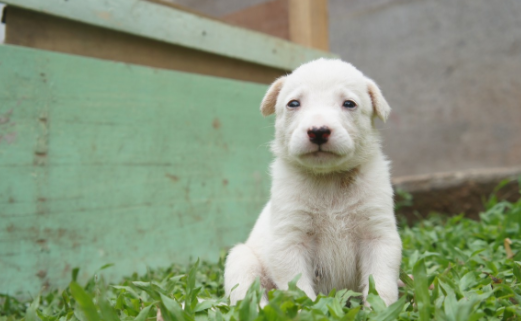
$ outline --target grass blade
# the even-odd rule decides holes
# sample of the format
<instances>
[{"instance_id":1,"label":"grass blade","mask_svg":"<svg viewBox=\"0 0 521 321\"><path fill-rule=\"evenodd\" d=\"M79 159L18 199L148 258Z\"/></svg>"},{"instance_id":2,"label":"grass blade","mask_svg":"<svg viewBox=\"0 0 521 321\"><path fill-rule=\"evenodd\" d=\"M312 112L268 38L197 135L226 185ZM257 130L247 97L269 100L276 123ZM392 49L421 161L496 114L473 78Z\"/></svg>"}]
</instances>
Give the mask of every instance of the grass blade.
<instances>
[{"instance_id":1,"label":"grass blade","mask_svg":"<svg viewBox=\"0 0 521 321\"><path fill-rule=\"evenodd\" d=\"M78 307L84 315L87 321L101 321L97 310L92 300L92 297L88 294L85 291L80 285L75 282L71 282L69 287L72 295L76 302Z\"/></svg>"},{"instance_id":2,"label":"grass blade","mask_svg":"<svg viewBox=\"0 0 521 321\"><path fill-rule=\"evenodd\" d=\"M432 306L430 298L429 289L428 279L425 266L423 258L415 264L413 269L415 300L420 317L420 321L431 321Z\"/></svg>"}]
</instances>

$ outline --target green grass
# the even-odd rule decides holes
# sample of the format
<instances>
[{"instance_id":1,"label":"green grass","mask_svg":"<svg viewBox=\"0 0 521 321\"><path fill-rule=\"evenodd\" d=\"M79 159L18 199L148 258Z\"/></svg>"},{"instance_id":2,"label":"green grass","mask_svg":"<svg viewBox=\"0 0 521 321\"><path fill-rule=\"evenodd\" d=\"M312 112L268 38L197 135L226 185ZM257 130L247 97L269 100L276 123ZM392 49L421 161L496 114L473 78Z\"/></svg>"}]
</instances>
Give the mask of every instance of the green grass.
<instances>
[{"instance_id":1,"label":"green grass","mask_svg":"<svg viewBox=\"0 0 521 321\"><path fill-rule=\"evenodd\" d=\"M187 267L175 265L165 269L150 270L144 275L133 275L116 284L107 284L104 280L94 276L87 284L81 285L76 282L77 269L73 270L72 280L68 288L60 292L56 290L39 296L28 302L21 302L11 297L0 296L0 321L16 320L37 321L78 321L155 320L157 309L161 309L165 321L183 320L409 320L517 320L521 315L521 221L521 200L515 203L500 202L493 196L486 204L487 210L480 215L481 222L468 219L461 215L451 217L433 216L411 227L402 225L400 229L404 247L401 278L407 286L400 289L401 299L387 308L375 291L373 286L368 297L371 308L362 307L358 292L340 290L318 296L314 302L295 286L296 281L292 282L288 291L273 290L269 294L270 304L261 310L258 305L261 292L258 284L254 284L245 299L235 307L230 307L223 293L223 256L217 264L198 262ZM511 239L510 252L505 247L506 238ZM410 279L407 274L413 274L414 280Z\"/></svg>"}]
</instances>

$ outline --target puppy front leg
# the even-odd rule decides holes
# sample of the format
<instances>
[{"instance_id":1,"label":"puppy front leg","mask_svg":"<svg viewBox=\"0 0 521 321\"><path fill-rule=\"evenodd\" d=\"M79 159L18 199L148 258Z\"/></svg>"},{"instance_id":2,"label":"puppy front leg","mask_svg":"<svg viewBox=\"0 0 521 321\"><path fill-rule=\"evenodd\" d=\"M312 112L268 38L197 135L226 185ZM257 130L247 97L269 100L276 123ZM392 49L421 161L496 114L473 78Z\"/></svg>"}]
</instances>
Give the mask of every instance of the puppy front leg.
<instances>
[{"instance_id":1,"label":"puppy front leg","mask_svg":"<svg viewBox=\"0 0 521 321\"><path fill-rule=\"evenodd\" d=\"M279 289L288 290L288 283L299 274L302 274L297 283L298 287L305 292L308 297L314 301L316 297L314 289L311 255L310 250L298 235L294 231L293 235L285 235L284 239L276 242L269 253L269 270L271 278Z\"/></svg>"},{"instance_id":2,"label":"puppy front leg","mask_svg":"<svg viewBox=\"0 0 521 321\"><path fill-rule=\"evenodd\" d=\"M360 261L362 288L364 299L367 297L369 288L369 276L372 275L374 279L376 289L381 297L388 306L393 303L398 299L398 288L397 283L399 276L399 271L401 259L401 241L398 233L394 230L380 237L371 239L365 239L361 241L359 257Z\"/></svg>"}]
</instances>

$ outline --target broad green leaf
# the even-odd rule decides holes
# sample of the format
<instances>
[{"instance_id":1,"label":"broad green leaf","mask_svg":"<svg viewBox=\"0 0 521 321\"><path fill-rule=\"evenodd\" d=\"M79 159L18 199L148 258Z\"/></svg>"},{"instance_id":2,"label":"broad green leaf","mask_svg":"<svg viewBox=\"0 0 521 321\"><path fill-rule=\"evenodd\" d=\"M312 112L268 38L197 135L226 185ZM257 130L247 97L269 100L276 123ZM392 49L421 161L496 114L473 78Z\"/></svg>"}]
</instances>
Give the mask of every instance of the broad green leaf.
<instances>
[{"instance_id":1,"label":"broad green leaf","mask_svg":"<svg viewBox=\"0 0 521 321\"><path fill-rule=\"evenodd\" d=\"M66 308L70 308L70 300L69 296L65 290L63 290L61 295L62 295L63 300L64 304L66 307Z\"/></svg>"},{"instance_id":2,"label":"broad green leaf","mask_svg":"<svg viewBox=\"0 0 521 321\"><path fill-rule=\"evenodd\" d=\"M119 293L119 295L117 297L116 302L114 306L114 308L120 310L124 308L125 306L125 297L124 293Z\"/></svg>"},{"instance_id":3,"label":"broad green leaf","mask_svg":"<svg viewBox=\"0 0 521 321\"><path fill-rule=\"evenodd\" d=\"M344 313L339 301L336 298L332 300L332 303L327 305L328 309L332 316L337 317L335 318L343 317L345 313Z\"/></svg>"},{"instance_id":4,"label":"broad green leaf","mask_svg":"<svg viewBox=\"0 0 521 321\"><path fill-rule=\"evenodd\" d=\"M431 300L429 292L429 284L424 261L423 259L418 261L415 265L413 270L414 282L415 299L417 307L419 313L420 321L427 321L431 319L432 307Z\"/></svg>"},{"instance_id":5,"label":"broad green leaf","mask_svg":"<svg viewBox=\"0 0 521 321\"><path fill-rule=\"evenodd\" d=\"M30 305L28 309L27 310L25 318L26 321L40 321L40 319L38 315L37 314L37 310L39 306L40 302L40 296L37 296Z\"/></svg>"},{"instance_id":6,"label":"broad green leaf","mask_svg":"<svg viewBox=\"0 0 521 321\"><path fill-rule=\"evenodd\" d=\"M170 281L177 282L182 279L186 277L186 275L184 274L180 275L177 275L170 278L169 279Z\"/></svg>"},{"instance_id":7,"label":"broad green leaf","mask_svg":"<svg viewBox=\"0 0 521 321\"><path fill-rule=\"evenodd\" d=\"M379 295L371 293L367 296L366 300L370 305L373 310L377 312L380 312L386 309L387 308L385 303L382 298Z\"/></svg>"},{"instance_id":8,"label":"broad green leaf","mask_svg":"<svg viewBox=\"0 0 521 321\"><path fill-rule=\"evenodd\" d=\"M476 282L476 274L472 271L467 273L460 279L459 283L459 287L462 292L465 291L472 285Z\"/></svg>"},{"instance_id":9,"label":"broad green leaf","mask_svg":"<svg viewBox=\"0 0 521 321\"><path fill-rule=\"evenodd\" d=\"M193 265L190 270L188 274L186 286L186 290L185 305L184 310L189 312L193 310L197 304L196 291L198 292L196 288L195 287L196 281L197 269L199 265L199 258Z\"/></svg>"},{"instance_id":10,"label":"broad green leaf","mask_svg":"<svg viewBox=\"0 0 521 321\"><path fill-rule=\"evenodd\" d=\"M174 321L193 320L193 318L188 316L185 312L184 314L181 305L177 301L166 296L161 293L160 296L161 305L161 309L162 315L165 321L176 320Z\"/></svg>"},{"instance_id":11,"label":"broad green leaf","mask_svg":"<svg viewBox=\"0 0 521 321\"><path fill-rule=\"evenodd\" d=\"M132 284L139 289L145 291L149 296L155 300L160 300L160 294L162 294L162 291L158 285L151 282L134 281Z\"/></svg>"},{"instance_id":12,"label":"broad green leaf","mask_svg":"<svg viewBox=\"0 0 521 321\"><path fill-rule=\"evenodd\" d=\"M416 250L410 255L409 260L409 267L412 269L418 260L420 256L420 254L418 250Z\"/></svg>"},{"instance_id":13,"label":"broad green leaf","mask_svg":"<svg viewBox=\"0 0 521 321\"><path fill-rule=\"evenodd\" d=\"M106 264L99 268L97 271L101 271L111 267L115 265L114 263L108 263L110 264Z\"/></svg>"},{"instance_id":14,"label":"broad green leaf","mask_svg":"<svg viewBox=\"0 0 521 321\"><path fill-rule=\"evenodd\" d=\"M141 310L138 315L134 318L134 321L146 321L147 318L150 311L153 306L154 305L149 305Z\"/></svg>"},{"instance_id":15,"label":"broad green leaf","mask_svg":"<svg viewBox=\"0 0 521 321\"><path fill-rule=\"evenodd\" d=\"M481 248L483 249L479 249L471 253L470 257L472 258L473 257L487 250L486 248Z\"/></svg>"},{"instance_id":16,"label":"broad green leaf","mask_svg":"<svg viewBox=\"0 0 521 321\"><path fill-rule=\"evenodd\" d=\"M112 287L119 290L123 290L128 293L132 295L132 297L137 298L139 298L139 296L135 291L134 289L129 286L123 286L113 285Z\"/></svg>"},{"instance_id":17,"label":"broad green leaf","mask_svg":"<svg viewBox=\"0 0 521 321\"><path fill-rule=\"evenodd\" d=\"M361 308L361 306L358 306L358 307L350 309L344 316L341 320L342 321L351 321L355 320L355 319L359 312Z\"/></svg>"},{"instance_id":18,"label":"broad green leaf","mask_svg":"<svg viewBox=\"0 0 521 321\"><path fill-rule=\"evenodd\" d=\"M369 275L369 281L368 279L369 287L368 294L371 294L378 295L378 292L377 292L374 279L372 275Z\"/></svg>"},{"instance_id":19,"label":"broad green leaf","mask_svg":"<svg viewBox=\"0 0 521 321\"><path fill-rule=\"evenodd\" d=\"M450 293L445 297L444 306L444 311L446 316L452 320L457 320L458 310L457 300L455 295L454 293Z\"/></svg>"},{"instance_id":20,"label":"broad green leaf","mask_svg":"<svg viewBox=\"0 0 521 321\"><path fill-rule=\"evenodd\" d=\"M80 285L75 282L71 282L69 286L71 294L74 298L76 302L77 306L83 313L87 321L101 321L95 305L94 304L91 296L87 293L85 291Z\"/></svg>"},{"instance_id":21,"label":"broad green leaf","mask_svg":"<svg viewBox=\"0 0 521 321\"><path fill-rule=\"evenodd\" d=\"M335 297L339 302L339 304L343 307L345 307L347 302L350 298L357 297L361 297L362 295L362 293L351 291L353 290L349 290L343 289L345 290L341 290L336 293Z\"/></svg>"},{"instance_id":22,"label":"broad green leaf","mask_svg":"<svg viewBox=\"0 0 521 321\"><path fill-rule=\"evenodd\" d=\"M317 298L316 303L313 304L311 308L314 310L319 311L324 315L329 311L328 306L332 303L334 299L330 297L319 296L321 297Z\"/></svg>"},{"instance_id":23,"label":"broad green leaf","mask_svg":"<svg viewBox=\"0 0 521 321\"><path fill-rule=\"evenodd\" d=\"M217 300L212 299L208 299L206 300L201 301L203 302L198 302L194 310L194 312L198 312L206 310L212 307L213 307L219 303Z\"/></svg>"},{"instance_id":24,"label":"broad green leaf","mask_svg":"<svg viewBox=\"0 0 521 321\"><path fill-rule=\"evenodd\" d=\"M521 262L515 261L513 263L513 273L516 278L518 283L521 283L521 266L520 268Z\"/></svg>"},{"instance_id":25,"label":"broad green leaf","mask_svg":"<svg viewBox=\"0 0 521 321\"><path fill-rule=\"evenodd\" d=\"M239 309L239 320L244 321L252 321L256 319L258 315L258 309L256 293L250 288L250 289L247 294L243 301L241 303Z\"/></svg>"},{"instance_id":26,"label":"broad green leaf","mask_svg":"<svg viewBox=\"0 0 521 321\"><path fill-rule=\"evenodd\" d=\"M402 269L400 272L400 280L409 288L413 288L414 286L414 282L407 273L405 273Z\"/></svg>"},{"instance_id":27,"label":"broad green leaf","mask_svg":"<svg viewBox=\"0 0 521 321\"><path fill-rule=\"evenodd\" d=\"M98 305L100 309L100 313L102 321L119 321L118 315L114 309L110 304L110 303L106 301L104 297L102 296L99 300Z\"/></svg>"},{"instance_id":28,"label":"broad green leaf","mask_svg":"<svg viewBox=\"0 0 521 321\"><path fill-rule=\"evenodd\" d=\"M71 273L72 275L72 280L73 282L77 282L77 277L79 272L79 268L78 267L74 267L76 268L73 268Z\"/></svg>"},{"instance_id":29,"label":"broad green leaf","mask_svg":"<svg viewBox=\"0 0 521 321\"><path fill-rule=\"evenodd\" d=\"M189 289L190 290L195 288L196 279L197 269L199 265L199 258L193 265L190 270L188 274L187 283L187 289Z\"/></svg>"},{"instance_id":30,"label":"broad green leaf","mask_svg":"<svg viewBox=\"0 0 521 321\"><path fill-rule=\"evenodd\" d=\"M297 286L298 281L301 277L302 274L300 273L294 277L289 283L288 281L288 290L292 291L299 290Z\"/></svg>"},{"instance_id":31,"label":"broad green leaf","mask_svg":"<svg viewBox=\"0 0 521 321\"><path fill-rule=\"evenodd\" d=\"M406 302L406 297L404 296L397 301L392 304L386 309L383 312L379 313L375 319L375 321L390 321L397 320L398 317L404 306Z\"/></svg>"}]
</instances>

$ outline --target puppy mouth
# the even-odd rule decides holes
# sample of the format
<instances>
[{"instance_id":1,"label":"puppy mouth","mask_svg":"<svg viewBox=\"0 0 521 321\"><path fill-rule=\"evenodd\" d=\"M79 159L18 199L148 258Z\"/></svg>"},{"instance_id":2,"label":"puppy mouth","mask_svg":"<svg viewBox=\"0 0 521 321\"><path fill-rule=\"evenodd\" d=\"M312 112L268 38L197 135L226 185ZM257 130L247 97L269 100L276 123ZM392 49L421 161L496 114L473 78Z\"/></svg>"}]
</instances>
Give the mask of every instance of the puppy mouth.
<instances>
[{"instance_id":1,"label":"puppy mouth","mask_svg":"<svg viewBox=\"0 0 521 321\"><path fill-rule=\"evenodd\" d=\"M302 156L306 157L315 158L334 157L339 157L340 155L334 152L330 151L324 150L319 146L317 150L306 153L303 155Z\"/></svg>"}]
</instances>

